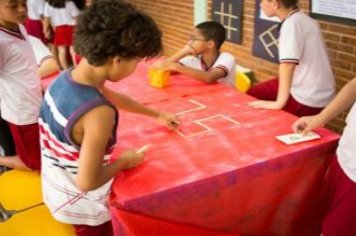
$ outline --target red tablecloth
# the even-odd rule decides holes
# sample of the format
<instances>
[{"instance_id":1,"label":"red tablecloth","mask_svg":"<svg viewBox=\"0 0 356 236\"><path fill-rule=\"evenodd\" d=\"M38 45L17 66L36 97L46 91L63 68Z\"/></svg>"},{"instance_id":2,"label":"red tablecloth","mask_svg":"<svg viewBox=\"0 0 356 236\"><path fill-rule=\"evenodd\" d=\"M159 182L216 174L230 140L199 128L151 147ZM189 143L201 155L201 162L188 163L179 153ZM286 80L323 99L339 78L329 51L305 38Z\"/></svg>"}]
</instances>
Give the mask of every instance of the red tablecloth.
<instances>
[{"instance_id":1,"label":"red tablecloth","mask_svg":"<svg viewBox=\"0 0 356 236\"><path fill-rule=\"evenodd\" d=\"M145 155L146 161L141 167L119 174L114 182L110 201L114 227L116 236L130 235L145 236L174 236L275 235L318 235L322 205L320 189L328 161L334 153L337 143L338 135L325 129L316 130L323 137L318 140L288 146L276 140L275 136L291 132L290 125L297 118L282 111L254 110L247 105L251 98L221 84L207 85L182 75L173 75L169 86L163 90L148 86L147 73L148 64L143 62L131 76L117 83L106 83L115 90L127 94L150 106L179 114L182 124L179 133L169 131L151 119L133 114L121 112L118 136L119 145L113 156L128 148L137 148L145 144L153 144ZM51 78L42 82L47 86Z\"/></svg>"},{"instance_id":2,"label":"red tablecloth","mask_svg":"<svg viewBox=\"0 0 356 236\"><path fill-rule=\"evenodd\" d=\"M276 140L275 136L291 132L290 124L297 118L282 111L256 110L249 107L247 103L253 99L228 88L178 98L178 97L150 104L154 107L182 114L181 135L167 130L148 118L125 113L122 114L119 130L119 147L116 152L129 148L136 148L149 143L153 147L146 153L146 162L142 166L119 175L114 182L111 203L116 235L208 235L207 231L213 235L218 231L223 235L228 232L232 235L317 235L320 219L320 188L328 160L333 155L339 136L323 128L316 131L323 137L318 140L288 146ZM189 234L180 234L179 230L187 230L191 230ZM151 227L160 229L161 234L149 229Z\"/></svg>"}]
</instances>

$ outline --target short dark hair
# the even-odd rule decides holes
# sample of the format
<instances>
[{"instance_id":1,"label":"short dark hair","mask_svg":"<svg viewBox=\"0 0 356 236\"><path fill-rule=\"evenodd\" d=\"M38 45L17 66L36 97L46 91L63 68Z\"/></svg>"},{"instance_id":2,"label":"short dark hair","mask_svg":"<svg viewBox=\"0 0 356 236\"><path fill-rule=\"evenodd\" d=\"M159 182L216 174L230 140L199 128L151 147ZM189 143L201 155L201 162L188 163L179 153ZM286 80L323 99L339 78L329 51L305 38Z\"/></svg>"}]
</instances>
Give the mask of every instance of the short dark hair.
<instances>
[{"instance_id":1,"label":"short dark hair","mask_svg":"<svg viewBox=\"0 0 356 236\"><path fill-rule=\"evenodd\" d=\"M66 3L66 0L47 0L48 4L53 7L56 8L64 8Z\"/></svg>"},{"instance_id":2,"label":"short dark hair","mask_svg":"<svg viewBox=\"0 0 356 236\"><path fill-rule=\"evenodd\" d=\"M195 26L195 28L199 29L202 34L205 38L207 40L213 40L215 43L217 49L220 49L221 45L224 43L226 36L226 34L225 29L223 25L217 22L211 21L205 21L207 22L203 22Z\"/></svg>"},{"instance_id":3,"label":"short dark hair","mask_svg":"<svg viewBox=\"0 0 356 236\"><path fill-rule=\"evenodd\" d=\"M96 1L79 15L75 29L74 40L74 48L77 53L83 57L92 65L99 66L103 65L110 57L119 56L126 59L143 58L149 58L158 55L162 49L161 32L152 18L146 14L138 10L130 4L124 2L119 0L102 0Z\"/></svg>"},{"instance_id":4,"label":"short dark hair","mask_svg":"<svg viewBox=\"0 0 356 236\"><path fill-rule=\"evenodd\" d=\"M298 0L279 0L279 1L284 7L289 8L293 8L297 7L298 3Z\"/></svg>"}]
</instances>

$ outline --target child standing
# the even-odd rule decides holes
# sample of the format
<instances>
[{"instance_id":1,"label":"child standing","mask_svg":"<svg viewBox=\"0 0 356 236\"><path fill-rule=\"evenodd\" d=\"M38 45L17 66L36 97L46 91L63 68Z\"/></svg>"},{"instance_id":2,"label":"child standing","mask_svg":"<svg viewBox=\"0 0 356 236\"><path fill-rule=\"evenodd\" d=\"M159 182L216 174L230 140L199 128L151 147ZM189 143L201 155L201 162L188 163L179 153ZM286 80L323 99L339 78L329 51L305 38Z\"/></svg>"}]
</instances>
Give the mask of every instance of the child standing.
<instances>
[{"instance_id":1,"label":"child standing","mask_svg":"<svg viewBox=\"0 0 356 236\"><path fill-rule=\"evenodd\" d=\"M37 121L42 98L40 80L38 69L35 56L24 27L20 24L24 22L27 15L26 0L0 0L0 90L1 116L8 124L14 142L17 155L11 157L5 156L0 157L0 166L4 166L12 168L30 170L28 169L40 170L40 154L38 124ZM43 57L48 56L44 53Z\"/></svg>"},{"instance_id":2,"label":"child standing","mask_svg":"<svg viewBox=\"0 0 356 236\"><path fill-rule=\"evenodd\" d=\"M74 48L83 57L77 67L64 71L47 90L42 104L39 122L40 126L42 154L42 188L45 202L56 220L74 225L77 235L104 236L113 234L108 206L108 197L113 176L122 171L137 166L143 161L143 153L136 150L126 151L116 160L109 164L109 156L116 142L116 132L118 121L118 113L115 106L134 112L158 118L171 127L177 123L175 116L158 112L143 106L124 95L116 93L103 86L106 80L119 81L132 73L140 59L157 55L161 49L161 33L152 19L128 4L117 0L102 0L93 2L79 17L74 39Z\"/></svg>"},{"instance_id":3,"label":"child standing","mask_svg":"<svg viewBox=\"0 0 356 236\"><path fill-rule=\"evenodd\" d=\"M352 107L346 119L347 124L340 139L337 151L337 157L333 159L332 163L329 167L325 180L326 197L327 203L326 208L327 208L322 227L322 234L325 236L338 236L336 235L351 236L356 235L356 225L355 223L356 215L356 141L355 136L356 132L356 77L344 87L330 104L320 113L314 116L302 117L293 124L293 131L307 133L316 128L325 124L342 112Z\"/></svg>"},{"instance_id":4,"label":"child standing","mask_svg":"<svg viewBox=\"0 0 356 236\"><path fill-rule=\"evenodd\" d=\"M28 34L33 36L39 39L44 43L48 43L44 36L43 31L43 22L42 24L44 11L45 4L45 0L27 0L27 5L28 11L27 18L25 22L25 27L27 31Z\"/></svg>"},{"instance_id":5,"label":"child standing","mask_svg":"<svg viewBox=\"0 0 356 236\"><path fill-rule=\"evenodd\" d=\"M250 105L255 108L274 109L282 109L298 116L317 114L331 101L334 95L335 83L325 46L318 23L297 8L298 0L261 0L261 8L267 16L276 16L282 21L280 30L279 43L279 55L280 59L279 72L279 78L262 83L250 89L247 93L261 100L252 102Z\"/></svg>"},{"instance_id":6,"label":"child standing","mask_svg":"<svg viewBox=\"0 0 356 236\"><path fill-rule=\"evenodd\" d=\"M44 31L47 38L51 38L51 26L54 30L54 44L58 49L58 57L61 68L64 69L68 68L70 64L67 59L67 51L69 51L73 64L75 61L75 55L72 44L73 34L74 25L76 24L76 18L79 14L79 10L76 6L72 1L60 0L48 0L45 5L44 14L45 17L44 22Z\"/></svg>"},{"instance_id":7,"label":"child standing","mask_svg":"<svg viewBox=\"0 0 356 236\"><path fill-rule=\"evenodd\" d=\"M219 22L208 21L196 25L190 37L187 45L165 61L155 64L154 67L161 69L180 73L192 76L192 77L205 83L214 83L218 81L234 86L235 78L235 57L226 52L220 52L220 48L225 40L225 29Z\"/></svg>"}]
</instances>

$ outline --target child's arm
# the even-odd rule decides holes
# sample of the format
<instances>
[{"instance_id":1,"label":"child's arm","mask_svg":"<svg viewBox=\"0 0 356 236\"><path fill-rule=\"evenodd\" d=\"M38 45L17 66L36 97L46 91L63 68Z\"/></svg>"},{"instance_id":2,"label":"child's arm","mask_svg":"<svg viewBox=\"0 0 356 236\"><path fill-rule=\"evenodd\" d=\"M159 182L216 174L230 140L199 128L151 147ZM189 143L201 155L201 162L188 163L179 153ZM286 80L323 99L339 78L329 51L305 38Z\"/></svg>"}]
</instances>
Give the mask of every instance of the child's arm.
<instances>
[{"instance_id":1,"label":"child's arm","mask_svg":"<svg viewBox=\"0 0 356 236\"><path fill-rule=\"evenodd\" d=\"M135 151L124 152L115 162L104 167L103 164L103 159L108 141L112 134L112 129L114 125L115 115L114 108L104 105L103 106L97 107L91 110L80 118L75 125L71 134L76 142L81 144L79 160L79 165L78 174L75 180L76 186L82 191L89 191L94 190L108 182L113 177L121 171L138 166L143 160L143 153ZM83 134L82 138L76 138L79 132Z\"/></svg>"},{"instance_id":2,"label":"child's arm","mask_svg":"<svg viewBox=\"0 0 356 236\"><path fill-rule=\"evenodd\" d=\"M123 94L118 93L104 86L103 85L102 91L103 95L112 103L116 106L127 111L140 114L149 116L157 119L169 127L175 129L179 123L179 122L176 116L172 114L167 113L163 113L158 111L142 105L136 101Z\"/></svg>"},{"instance_id":3,"label":"child's arm","mask_svg":"<svg viewBox=\"0 0 356 236\"><path fill-rule=\"evenodd\" d=\"M45 78L50 75L53 75L54 73L59 71L59 68L56 59L53 57L48 57L44 60L43 60L39 67L39 73L41 78Z\"/></svg>"},{"instance_id":4,"label":"child's arm","mask_svg":"<svg viewBox=\"0 0 356 236\"><path fill-rule=\"evenodd\" d=\"M197 54L194 48L188 43L181 49L173 55L167 59L165 60L168 62L177 62L182 58L189 55L195 55Z\"/></svg>"},{"instance_id":5,"label":"child's arm","mask_svg":"<svg viewBox=\"0 0 356 236\"><path fill-rule=\"evenodd\" d=\"M316 128L325 124L332 119L342 112L349 108L356 100L356 77L346 84L341 90L338 94L327 107L323 109L323 111L316 115L312 116L303 117L299 119L292 125L292 129L296 132L301 132L306 133Z\"/></svg>"},{"instance_id":6,"label":"child's arm","mask_svg":"<svg viewBox=\"0 0 356 236\"><path fill-rule=\"evenodd\" d=\"M52 37L52 30L50 22L50 18L48 17L44 17L43 22L43 31L44 35L47 39L51 39Z\"/></svg>"},{"instance_id":7,"label":"child's arm","mask_svg":"<svg viewBox=\"0 0 356 236\"><path fill-rule=\"evenodd\" d=\"M157 62L152 65L151 68L155 69L166 70L170 70L170 67L180 60L182 58L189 55L195 55L196 53L193 47L189 44L188 44L178 51L173 55L162 61Z\"/></svg>"},{"instance_id":8,"label":"child's arm","mask_svg":"<svg viewBox=\"0 0 356 236\"><path fill-rule=\"evenodd\" d=\"M208 84L215 83L218 79L223 77L226 76L226 71L225 71L221 68L214 68L210 71L205 71L193 68L183 65L179 63L172 63L170 66L169 70L170 70L183 74L188 75L200 81Z\"/></svg>"},{"instance_id":9,"label":"child's arm","mask_svg":"<svg viewBox=\"0 0 356 236\"><path fill-rule=\"evenodd\" d=\"M261 100L255 101L250 103L251 106L255 108L274 109L282 109L285 105L287 102L290 95L290 92L292 80L296 64L292 63L281 63L279 67L279 85L278 89L277 100L275 101L269 101Z\"/></svg>"}]
</instances>

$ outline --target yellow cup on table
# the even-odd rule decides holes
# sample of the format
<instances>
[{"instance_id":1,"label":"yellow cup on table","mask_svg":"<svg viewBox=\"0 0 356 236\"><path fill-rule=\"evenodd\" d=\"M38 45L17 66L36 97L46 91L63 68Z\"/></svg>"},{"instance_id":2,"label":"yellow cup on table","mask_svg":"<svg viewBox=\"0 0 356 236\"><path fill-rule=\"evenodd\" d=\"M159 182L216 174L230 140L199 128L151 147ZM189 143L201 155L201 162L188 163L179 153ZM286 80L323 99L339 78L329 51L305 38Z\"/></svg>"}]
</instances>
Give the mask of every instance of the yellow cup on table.
<instances>
[{"instance_id":1,"label":"yellow cup on table","mask_svg":"<svg viewBox=\"0 0 356 236\"><path fill-rule=\"evenodd\" d=\"M158 88L162 88L166 87L169 83L170 76L170 72L168 71L163 70L159 69L150 69L148 72L149 82L151 86Z\"/></svg>"}]
</instances>

